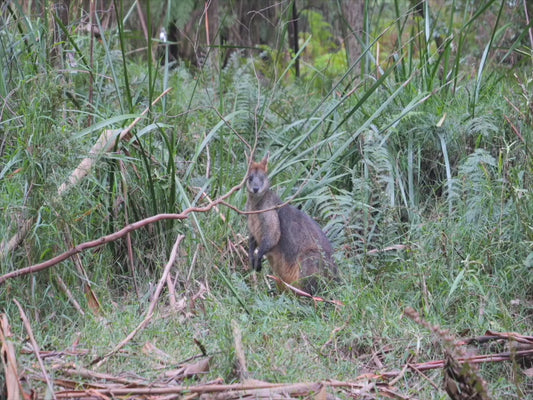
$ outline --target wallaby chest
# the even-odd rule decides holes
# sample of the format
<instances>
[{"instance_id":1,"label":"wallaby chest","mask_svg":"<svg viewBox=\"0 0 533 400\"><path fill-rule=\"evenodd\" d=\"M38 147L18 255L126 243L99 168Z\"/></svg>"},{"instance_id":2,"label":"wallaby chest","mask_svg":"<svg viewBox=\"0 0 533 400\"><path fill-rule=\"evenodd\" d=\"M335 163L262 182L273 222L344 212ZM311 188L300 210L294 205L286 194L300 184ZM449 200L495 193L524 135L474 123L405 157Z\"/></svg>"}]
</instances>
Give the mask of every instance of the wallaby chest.
<instances>
[{"instance_id":1,"label":"wallaby chest","mask_svg":"<svg viewBox=\"0 0 533 400\"><path fill-rule=\"evenodd\" d=\"M249 213L247 221L249 231L258 243L262 243L266 236L273 237L279 237L280 224L277 210L275 209L263 212L250 214ZM277 197L269 190L260 197L256 198L249 198L246 207L246 211L259 211L275 207L278 203Z\"/></svg>"}]
</instances>

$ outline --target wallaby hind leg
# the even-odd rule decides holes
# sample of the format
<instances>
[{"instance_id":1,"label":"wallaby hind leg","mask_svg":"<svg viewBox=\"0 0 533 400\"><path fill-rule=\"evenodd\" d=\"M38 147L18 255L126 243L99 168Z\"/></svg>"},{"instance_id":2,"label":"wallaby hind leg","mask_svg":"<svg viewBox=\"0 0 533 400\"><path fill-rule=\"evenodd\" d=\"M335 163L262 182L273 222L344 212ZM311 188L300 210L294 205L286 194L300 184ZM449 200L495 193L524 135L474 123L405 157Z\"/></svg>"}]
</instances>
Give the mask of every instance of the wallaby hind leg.
<instances>
[{"instance_id":1,"label":"wallaby hind leg","mask_svg":"<svg viewBox=\"0 0 533 400\"><path fill-rule=\"evenodd\" d=\"M308 252L300 258L299 262L300 270L300 278L298 281L298 286L309 293L313 294L323 290L327 287L327 280L335 277L335 271L328 271L331 267L326 261L321 253L317 251L311 251L313 252Z\"/></svg>"}]
</instances>

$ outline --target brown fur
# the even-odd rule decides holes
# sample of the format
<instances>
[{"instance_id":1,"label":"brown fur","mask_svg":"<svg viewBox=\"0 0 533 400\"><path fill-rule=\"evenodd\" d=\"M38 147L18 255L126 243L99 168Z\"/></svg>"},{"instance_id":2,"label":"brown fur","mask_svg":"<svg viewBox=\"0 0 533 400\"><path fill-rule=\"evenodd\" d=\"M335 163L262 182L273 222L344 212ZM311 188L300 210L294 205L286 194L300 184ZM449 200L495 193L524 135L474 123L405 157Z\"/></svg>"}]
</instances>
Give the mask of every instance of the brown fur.
<instances>
[{"instance_id":1,"label":"brown fur","mask_svg":"<svg viewBox=\"0 0 533 400\"><path fill-rule=\"evenodd\" d=\"M333 250L329 241L317 223L302 211L290 205L286 205L277 209L248 215L249 243L250 241L249 253L250 261L253 268L259 271L262 266L262 256L266 255L273 272L284 281L297 286L312 293L317 290L320 277L332 278L337 276L337 267L332 257ZM273 208L283 203L280 199L270 188L270 183L267 175L268 169L268 155L260 162L252 162L247 177L248 200L246 206L246 211L257 211Z\"/></svg>"}]
</instances>

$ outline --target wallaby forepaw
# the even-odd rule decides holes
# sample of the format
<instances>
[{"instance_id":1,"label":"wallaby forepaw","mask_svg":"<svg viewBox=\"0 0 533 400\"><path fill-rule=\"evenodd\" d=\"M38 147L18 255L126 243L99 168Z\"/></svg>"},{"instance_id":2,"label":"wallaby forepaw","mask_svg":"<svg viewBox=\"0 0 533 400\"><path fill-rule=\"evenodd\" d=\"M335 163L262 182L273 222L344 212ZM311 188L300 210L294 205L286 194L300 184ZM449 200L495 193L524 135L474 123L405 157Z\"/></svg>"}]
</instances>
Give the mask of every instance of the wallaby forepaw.
<instances>
[{"instance_id":1,"label":"wallaby forepaw","mask_svg":"<svg viewBox=\"0 0 533 400\"><path fill-rule=\"evenodd\" d=\"M262 261L261 257L258 257L257 254L254 254L253 258L252 263L253 268L258 272L260 272L262 268Z\"/></svg>"}]
</instances>

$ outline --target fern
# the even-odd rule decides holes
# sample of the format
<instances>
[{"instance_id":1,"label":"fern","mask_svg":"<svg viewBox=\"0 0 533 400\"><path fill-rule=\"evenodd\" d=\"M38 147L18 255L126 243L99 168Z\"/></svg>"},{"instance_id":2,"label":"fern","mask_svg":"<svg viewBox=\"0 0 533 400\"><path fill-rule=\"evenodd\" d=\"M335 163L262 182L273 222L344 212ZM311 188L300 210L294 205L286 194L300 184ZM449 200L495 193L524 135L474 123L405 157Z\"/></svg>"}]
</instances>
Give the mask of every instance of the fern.
<instances>
[{"instance_id":1,"label":"fern","mask_svg":"<svg viewBox=\"0 0 533 400\"><path fill-rule=\"evenodd\" d=\"M396 204L396 193L395 184L396 180L394 163L393 158L386 144L382 144L381 136L370 130L362 134L362 156L361 165L364 172L364 176L368 176L375 180L375 189L379 188L381 192L385 194L388 201L389 206L394 207Z\"/></svg>"},{"instance_id":2,"label":"fern","mask_svg":"<svg viewBox=\"0 0 533 400\"><path fill-rule=\"evenodd\" d=\"M459 168L458 178L462 185L462 197L465 203L465 218L468 223L484 224L494 213L494 196L497 183L493 179L493 170L497 165L496 160L486 150L478 149L466 159L466 160Z\"/></svg>"}]
</instances>

